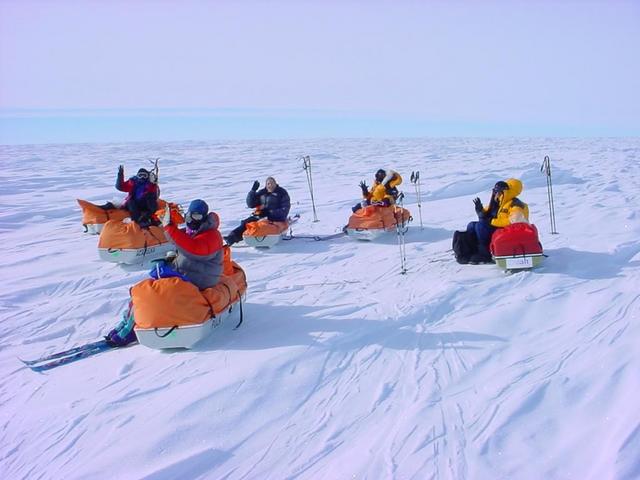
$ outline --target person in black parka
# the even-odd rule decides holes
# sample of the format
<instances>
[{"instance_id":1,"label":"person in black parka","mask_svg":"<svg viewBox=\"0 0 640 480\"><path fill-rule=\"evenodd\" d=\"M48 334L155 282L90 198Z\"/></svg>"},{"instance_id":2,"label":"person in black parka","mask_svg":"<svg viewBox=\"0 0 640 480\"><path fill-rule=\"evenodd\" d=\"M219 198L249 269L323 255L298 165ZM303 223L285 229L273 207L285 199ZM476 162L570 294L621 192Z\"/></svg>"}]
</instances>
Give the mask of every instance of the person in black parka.
<instances>
[{"instance_id":1,"label":"person in black parka","mask_svg":"<svg viewBox=\"0 0 640 480\"><path fill-rule=\"evenodd\" d=\"M266 218L271 221L286 221L290 210L290 198L287 191L278 185L276 181L273 177L267 177L265 184L265 188L259 189L260 183L256 180L247 195L246 202L248 207L254 209L253 214L247 218L241 221L240 225L223 238L229 246L242 240L244 232L248 223L256 222L262 218Z\"/></svg>"}]
</instances>

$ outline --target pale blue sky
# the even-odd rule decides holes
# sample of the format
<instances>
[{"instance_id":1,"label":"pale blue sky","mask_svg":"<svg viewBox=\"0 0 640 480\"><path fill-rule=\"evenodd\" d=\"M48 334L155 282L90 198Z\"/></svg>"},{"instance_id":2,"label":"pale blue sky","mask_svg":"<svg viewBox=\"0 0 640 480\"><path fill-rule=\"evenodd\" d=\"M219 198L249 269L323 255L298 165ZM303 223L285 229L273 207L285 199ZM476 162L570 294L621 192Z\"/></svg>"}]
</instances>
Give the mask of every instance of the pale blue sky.
<instances>
[{"instance_id":1,"label":"pale blue sky","mask_svg":"<svg viewBox=\"0 0 640 480\"><path fill-rule=\"evenodd\" d=\"M233 138L344 136L498 135L640 135L640 1L347 1L84 1L0 1L0 143L84 141Z\"/></svg>"}]
</instances>

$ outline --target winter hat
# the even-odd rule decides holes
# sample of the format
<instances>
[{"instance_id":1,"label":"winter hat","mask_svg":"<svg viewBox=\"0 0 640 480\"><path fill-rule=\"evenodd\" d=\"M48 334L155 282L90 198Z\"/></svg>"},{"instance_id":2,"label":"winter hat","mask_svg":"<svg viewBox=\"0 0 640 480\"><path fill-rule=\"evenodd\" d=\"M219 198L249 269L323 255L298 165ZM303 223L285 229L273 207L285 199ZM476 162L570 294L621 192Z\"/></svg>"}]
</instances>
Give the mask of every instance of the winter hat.
<instances>
[{"instance_id":1,"label":"winter hat","mask_svg":"<svg viewBox=\"0 0 640 480\"><path fill-rule=\"evenodd\" d=\"M190 204L188 208L188 213L200 213L203 217L208 214L209 210L208 206L206 202L200 199L194 199Z\"/></svg>"},{"instance_id":2,"label":"winter hat","mask_svg":"<svg viewBox=\"0 0 640 480\"><path fill-rule=\"evenodd\" d=\"M376 181L381 182L383 181L386 176L386 171L382 169L380 169L376 172L375 177Z\"/></svg>"},{"instance_id":3,"label":"winter hat","mask_svg":"<svg viewBox=\"0 0 640 480\"><path fill-rule=\"evenodd\" d=\"M138 177L148 179L150 176L150 172L144 168L140 168L137 173L137 175Z\"/></svg>"},{"instance_id":4,"label":"winter hat","mask_svg":"<svg viewBox=\"0 0 640 480\"><path fill-rule=\"evenodd\" d=\"M191 202L188 209L185 219L187 227L193 231L197 231L207 216L208 212L208 205L204 201L200 199L196 199Z\"/></svg>"}]
</instances>

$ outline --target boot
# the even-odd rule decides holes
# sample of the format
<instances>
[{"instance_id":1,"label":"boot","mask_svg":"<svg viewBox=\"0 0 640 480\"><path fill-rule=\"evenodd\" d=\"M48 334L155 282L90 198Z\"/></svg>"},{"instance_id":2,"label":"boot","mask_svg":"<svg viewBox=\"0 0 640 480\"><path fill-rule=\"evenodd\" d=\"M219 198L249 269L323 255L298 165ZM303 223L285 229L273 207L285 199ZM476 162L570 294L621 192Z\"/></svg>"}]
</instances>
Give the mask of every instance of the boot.
<instances>
[{"instance_id":1,"label":"boot","mask_svg":"<svg viewBox=\"0 0 640 480\"><path fill-rule=\"evenodd\" d=\"M469 258L469 263L476 265L477 264L491 264L495 263L489 250L487 245L482 244L478 243L478 251Z\"/></svg>"}]
</instances>

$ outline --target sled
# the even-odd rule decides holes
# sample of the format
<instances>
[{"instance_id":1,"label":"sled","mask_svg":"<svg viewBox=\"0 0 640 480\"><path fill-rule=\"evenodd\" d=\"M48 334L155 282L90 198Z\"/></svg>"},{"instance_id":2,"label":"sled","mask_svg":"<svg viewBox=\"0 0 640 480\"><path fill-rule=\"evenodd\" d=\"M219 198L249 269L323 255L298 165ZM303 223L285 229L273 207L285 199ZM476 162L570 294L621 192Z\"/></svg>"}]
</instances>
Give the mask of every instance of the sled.
<instances>
[{"instance_id":1,"label":"sled","mask_svg":"<svg viewBox=\"0 0 640 480\"><path fill-rule=\"evenodd\" d=\"M406 209L396 206L376 206L372 205L363 208L352 214L347 225L344 230L348 237L358 240L367 241L372 241L389 232L394 232L398 223L403 225L412 219L410 212Z\"/></svg>"},{"instance_id":2,"label":"sled","mask_svg":"<svg viewBox=\"0 0 640 480\"><path fill-rule=\"evenodd\" d=\"M135 222L126 223L121 221L109 220L101 231L98 246L99 258L108 262L134 265L164 258L167 252L173 250L173 244L165 237L164 230L157 226L141 227Z\"/></svg>"},{"instance_id":3,"label":"sled","mask_svg":"<svg viewBox=\"0 0 640 480\"><path fill-rule=\"evenodd\" d=\"M172 349L179 348L188 349L210 336L212 331L219 327L226 318L236 310L240 311L240 324L242 320L242 299L245 295L247 286L244 271L227 257L231 265L225 265L225 272L221 277L219 283L212 287L201 291L194 285L175 277L156 280L146 279L132 287L131 295L135 325L134 327L139 343L153 349Z\"/></svg>"},{"instance_id":4,"label":"sled","mask_svg":"<svg viewBox=\"0 0 640 480\"><path fill-rule=\"evenodd\" d=\"M77 202L82 210L82 224L84 233L95 235L100 234L104 226L109 220L122 221L126 218L130 218L130 214L126 209L120 208L103 209L102 207L88 201L77 199ZM158 199L158 209L164 209L167 204L163 199Z\"/></svg>"},{"instance_id":5,"label":"sled","mask_svg":"<svg viewBox=\"0 0 640 480\"><path fill-rule=\"evenodd\" d=\"M108 209L104 209L97 205L87 201L79 199L76 200L82 210L82 224L84 233L95 235L101 232L105 223L110 220L121 221L130 216L129 212L125 209L116 208Z\"/></svg>"},{"instance_id":6,"label":"sled","mask_svg":"<svg viewBox=\"0 0 640 480\"><path fill-rule=\"evenodd\" d=\"M539 241L537 228L534 225L526 223L515 223L498 230L493 234L490 246L490 251L493 259L498 267L506 271L523 270L531 269L540 265L545 257L543 253L542 245Z\"/></svg>"},{"instance_id":7,"label":"sled","mask_svg":"<svg viewBox=\"0 0 640 480\"><path fill-rule=\"evenodd\" d=\"M388 230L377 228L379 229L353 228L346 228L345 232L347 236L355 240L364 241L373 241L380 237L391 232L387 231Z\"/></svg>"},{"instance_id":8,"label":"sled","mask_svg":"<svg viewBox=\"0 0 640 480\"><path fill-rule=\"evenodd\" d=\"M237 301L226 311L208 319L203 324L165 327L144 328L134 327L136 335L140 344L153 349L191 349L199 342L209 337L215 329L221 325L225 319L231 315L232 311L236 305Z\"/></svg>"},{"instance_id":9,"label":"sled","mask_svg":"<svg viewBox=\"0 0 640 480\"><path fill-rule=\"evenodd\" d=\"M262 249L266 249L271 248L280 242L286 235L289 226L298 220L299 215L288 218L287 221L280 222L276 221L271 221L267 219L262 219L256 222L251 222L246 225L246 229L243 234L243 240L247 246Z\"/></svg>"}]
</instances>

